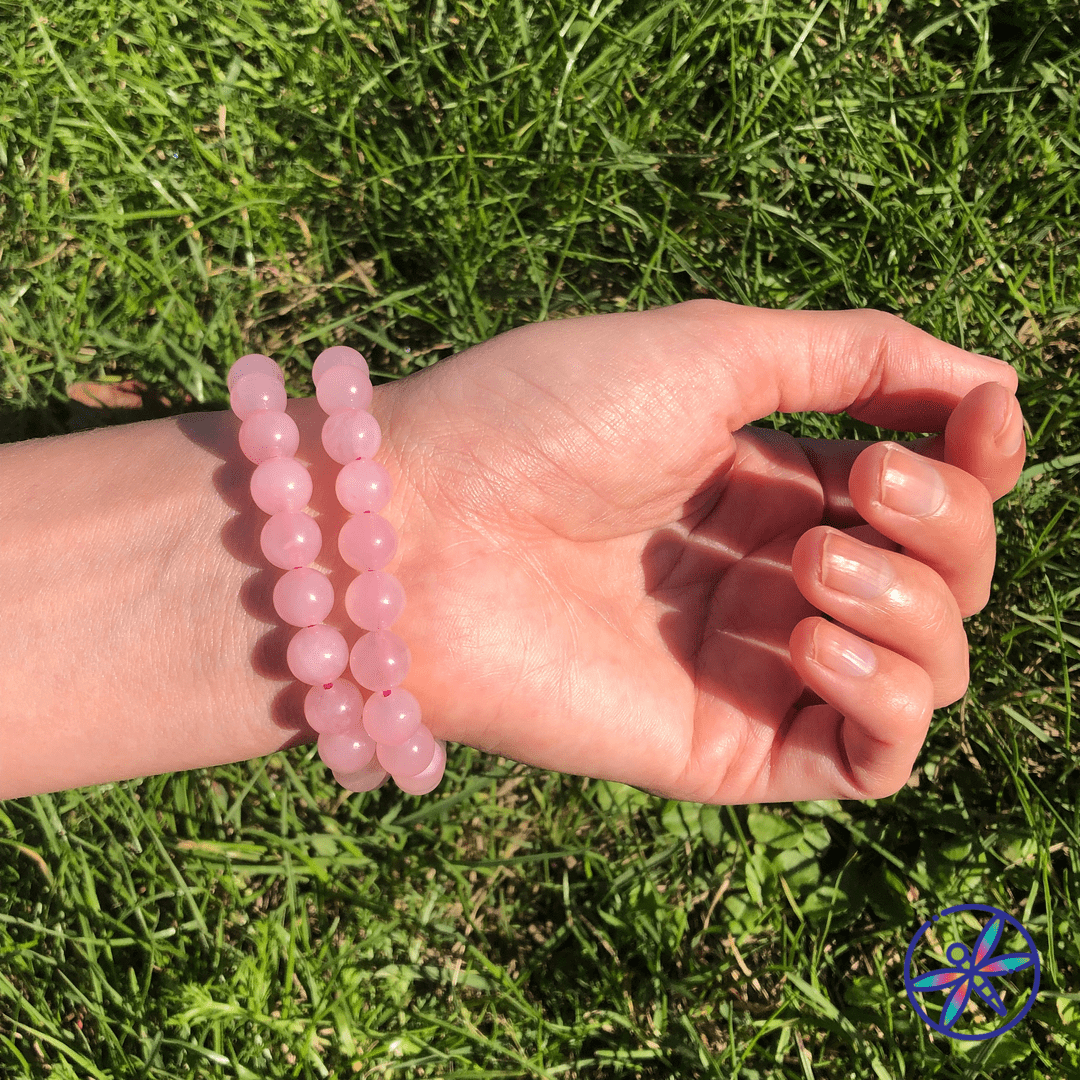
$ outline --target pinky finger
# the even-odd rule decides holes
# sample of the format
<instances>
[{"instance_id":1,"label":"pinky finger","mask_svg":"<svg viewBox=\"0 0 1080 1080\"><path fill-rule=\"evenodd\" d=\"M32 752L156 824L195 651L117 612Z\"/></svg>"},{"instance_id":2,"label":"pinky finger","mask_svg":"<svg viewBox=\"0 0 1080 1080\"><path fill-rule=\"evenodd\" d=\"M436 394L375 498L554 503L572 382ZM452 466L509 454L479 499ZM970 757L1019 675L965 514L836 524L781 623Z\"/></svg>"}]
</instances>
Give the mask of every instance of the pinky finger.
<instances>
[{"instance_id":1,"label":"pinky finger","mask_svg":"<svg viewBox=\"0 0 1080 1080\"><path fill-rule=\"evenodd\" d=\"M913 661L858 636L838 624L816 617L802 620L793 630L790 641L792 663L807 686L838 713L836 730L830 733L820 731L810 739L823 741L818 750L831 753L841 774L837 779L850 786L850 792L836 797L862 799L887 797L900 789L907 781L927 733L933 714L934 687L930 675ZM809 732L803 731L795 737L805 744ZM813 708L820 723L821 706Z\"/></svg>"}]
</instances>

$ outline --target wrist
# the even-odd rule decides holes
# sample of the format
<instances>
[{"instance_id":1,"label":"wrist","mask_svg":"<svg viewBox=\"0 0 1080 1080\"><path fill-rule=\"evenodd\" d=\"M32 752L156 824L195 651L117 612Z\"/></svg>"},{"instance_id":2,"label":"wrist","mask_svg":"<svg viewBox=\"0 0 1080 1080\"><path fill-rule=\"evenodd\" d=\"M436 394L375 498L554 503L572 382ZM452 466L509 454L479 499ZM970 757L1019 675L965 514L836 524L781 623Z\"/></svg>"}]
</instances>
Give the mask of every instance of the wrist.
<instances>
[{"instance_id":1,"label":"wrist","mask_svg":"<svg viewBox=\"0 0 1080 1080\"><path fill-rule=\"evenodd\" d=\"M293 628L282 625L273 607L273 590L280 573L263 558L258 537L267 517L252 504L249 487L253 467L238 448L239 421L229 410L189 414L0 447L6 492L0 550L7 574L0 596L0 799L245 760L315 739L303 715L304 688L289 673L285 655ZM337 554L337 535L348 516L337 501L334 485L340 466L326 455L320 439L324 416L315 397L290 399L285 409L301 429L297 458L311 470L314 483L312 511L324 537L317 567L331 576L336 600L330 620L352 644L360 632L345 613L343 595L356 573ZM371 410L384 434L377 458L390 472L395 491L384 513L399 535L399 553L387 568L408 589L424 516L415 521L395 403L402 391L399 383L374 389ZM413 649L424 621L413 618L400 634Z\"/></svg>"},{"instance_id":2,"label":"wrist","mask_svg":"<svg viewBox=\"0 0 1080 1080\"><path fill-rule=\"evenodd\" d=\"M317 403L326 420L313 412L310 402L295 405L296 419L278 411L289 408L278 367L267 356L245 356L229 371L233 412L245 422L238 435L245 454L260 463L266 454L262 440L292 434L285 458L260 464L250 480L257 504L272 516L263 532L268 560L287 573L279 577L272 596L275 608L292 628L287 653L287 666L304 689L303 714L318 733L318 753L344 788L367 791L391 775L401 789L416 795L430 792L442 777L445 751L424 721L423 708L403 682L413 668L408 641L398 632L407 603L398 574L403 550L400 505L390 508L393 495L403 491L401 460L388 405L394 391L374 393L362 357L347 346L324 351L316 361ZM310 462L304 469L300 444L306 432ZM356 687L369 690L365 705ZM325 438L328 454L319 451ZM301 483L302 499L294 498Z\"/></svg>"}]
</instances>

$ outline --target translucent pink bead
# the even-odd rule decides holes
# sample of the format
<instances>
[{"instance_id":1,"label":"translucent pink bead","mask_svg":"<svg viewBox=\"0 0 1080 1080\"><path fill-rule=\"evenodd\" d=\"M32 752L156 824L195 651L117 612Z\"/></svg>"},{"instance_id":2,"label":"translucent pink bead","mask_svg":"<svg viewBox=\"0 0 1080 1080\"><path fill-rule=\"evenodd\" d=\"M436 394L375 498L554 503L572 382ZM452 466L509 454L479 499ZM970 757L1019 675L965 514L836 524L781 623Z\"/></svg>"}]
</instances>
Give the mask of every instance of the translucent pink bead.
<instances>
[{"instance_id":1,"label":"translucent pink bead","mask_svg":"<svg viewBox=\"0 0 1080 1080\"><path fill-rule=\"evenodd\" d=\"M310 685L324 685L335 681L344 672L349 660L349 649L346 641L339 631L332 627L321 624L299 629L293 636L287 651L288 667L296 679Z\"/></svg>"},{"instance_id":2,"label":"translucent pink bead","mask_svg":"<svg viewBox=\"0 0 1080 1080\"><path fill-rule=\"evenodd\" d=\"M364 730L380 744L397 745L402 743L416 732L421 724L421 710L417 700L410 692L396 686L386 698L379 690L369 697L363 708L362 719Z\"/></svg>"},{"instance_id":3,"label":"translucent pink bead","mask_svg":"<svg viewBox=\"0 0 1080 1080\"><path fill-rule=\"evenodd\" d=\"M305 627L323 622L334 607L334 588L325 574L312 567L301 567L290 570L280 577L274 588L273 599L275 611L282 620L292 626Z\"/></svg>"},{"instance_id":4,"label":"translucent pink bead","mask_svg":"<svg viewBox=\"0 0 1080 1080\"><path fill-rule=\"evenodd\" d=\"M336 494L340 505L350 513L379 512L389 503L392 493L392 483L388 470L378 462L368 459L350 461L339 470L335 485Z\"/></svg>"},{"instance_id":5,"label":"translucent pink bead","mask_svg":"<svg viewBox=\"0 0 1080 1080\"><path fill-rule=\"evenodd\" d=\"M411 654L402 638L390 630L379 630L361 636L352 648L349 659L350 670L358 683L367 689L380 691L398 686L405 677L411 664Z\"/></svg>"},{"instance_id":6,"label":"translucent pink bead","mask_svg":"<svg viewBox=\"0 0 1080 1080\"><path fill-rule=\"evenodd\" d=\"M363 700L360 691L353 683L339 678L328 687L321 685L313 685L306 694L304 702L304 711L308 724L317 732L329 734L340 734L347 731L359 731L362 726Z\"/></svg>"},{"instance_id":7,"label":"translucent pink bead","mask_svg":"<svg viewBox=\"0 0 1080 1080\"><path fill-rule=\"evenodd\" d=\"M240 447L245 456L256 465L269 459L294 456L299 445L299 432L296 423L287 413L270 410L261 410L251 414L241 425L238 436Z\"/></svg>"},{"instance_id":8,"label":"translucent pink bead","mask_svg":"<svg viewBox=\"0 0 1080 1080\"><path fill-rule=\"evenodd\" d=\"M359 573L348 586L345 596L345 607L351 621L362 629L370 631L388 628L400 617L405 605L405 592L399 581L390 574L377 570Z\"/></svg>"},{"instance_id":9,"label":"translucent pink bead","mask_svg":"<svg viewBox=\"0 0 1080 1080\"><path fill-rule=\"evenodd\" d=\"M338 366L353 366L363 370L366 375L369 371L369 367L364 357L356 350L346 346L332 346L322 351L314 362L312 372L312 381L317 387L321 381L323 374L332 368Z\"/></svg>"},{"instance_id":10,"label":"translucent pink bead","mask_svg":"<svg viewBox=\"0 0 1080 1080\"><path fill-rule=\"evenodd\" d=\"M363 513L352 516L341 528L338 538L338 550L344 561L352 568L358 570L380 570L392 560L397 551L398 539L393 527L383 516L373 513Z\"/></svg>"},{"instance_id":11,"label":"translucent pink bead","mask_svg":"<svg viewBox=\"0 0 1080 1080\"><path fill-rule=\"evenodd\" d=\"M268 459L257 466L252 475L250 483L250 492L253 500L260 509L271 515L285 511L302 511L311 500L313 488L312 478L306 467L293 457Z\"/></svg>"},{"instance_id":12,"label":"translucent pink bead","mask_svg":"<svg viewBox=\"0 0 1080 1080\"><path fill-rule=\"evenodd\" d=\"M230 395L230 408L243 421L257 411L266 410L281 412L286 411L287 395L283 382L263 372L255 372L244 376L235 382Z\"/></svg>"},{"instance_id":13,"label":"translucent pink bead","mask_svg":"<svg viewBox=\"0 0 1080 1080\"><path fill-rule=\"evenodd\" d=\"M279 381L284 383L284 374L279 365L269 357L262 354L246 354L234 362L227 371L227 385L230 393L238 380L244 376L257 372L271 375Z\"/></svg>"},{"instance_id":14,"label":"translucent pink bead","mask_svg":"<svg viewBox=\"0 0 1080 1080\"><path fill-rule=\"evenodd\" d=\"M415 795L424 795L430 793L442 780L446 763L445 742L436 739L435 750L431 763L419 775L407 777L395 775L394 779L399 788L404 792Z\"/></svg>"},{"instance_id":15,"label":"translucent pink bead","mask_svg":"<svg viewBox=\"0 0 1080 1080\"><path fill-rule=\"evenodd\" d=\"M366 369L345 365L340 365L331 368L323 373L316 389L316 396L323 411L331 415L336 411L342 409L368 409L373 399L373 388Z\"/></svg>"},{"instance_id":16,"label":"translucent pink bead","mask_svg":"<svg viewBox=\"0 0 1080 1080\"><path fill-rule=\"evenodd\" d=\"M373 758L371 763L363 769L350 774L338 772L333 773L335 779L344 789L356 792L372 791L385 782L389 775L378 762L377 758Z\"/></svg>"},{"instance_id":17,"label":"translucent pink bead","mask_svg":"<svg viewBox=\"0 0 1080 1080\"><path fill-rule=\"evenodd\" d=\"M324 763L335 772L354 773L370 764L376 753L376 744L362 730L335 734L325 733L321 734L318 741L318 752Z\"/></svg>"},{"instance_id":18,"label":"translucent pink bead","mask_svg":"<svg viewBox=\"0 0 1080 1080\"><path fill-rule=\"evenodd\" d=\"M263 554L271 564L282 569L290 569L307 565L316 559L321 551L322 539L321 531L316 521L309 515L302 512L285 511L275 514L267 520L260 534L260 543Z\"/></svg>"},{"instance_id":19,"label":"translucent pink bead","mask_svg":"<svg viewBox=\"0 0 1080 1080\"><path fill-rule=\"evenodd\" d=\"M328 416L323 424L321 437L324 448L331 459L341 464L360 458L373 458L381 445L381 429L375 417L368 411L361 409L342 409Z\"/></svg>"},{"instance_id":20,"label":"translucent pink bead","mask_svg":"<svg viewBox=\"0 0 1080 1080\"><path fill-rule=\"evenodd\" d=\"M398 777L416 776L430 765L435 752L435 741L429 730L422 724L414 733L403 742L398 744L377 743L377 756L380 763L397 781Z\"/></svg>"}]
</instances>

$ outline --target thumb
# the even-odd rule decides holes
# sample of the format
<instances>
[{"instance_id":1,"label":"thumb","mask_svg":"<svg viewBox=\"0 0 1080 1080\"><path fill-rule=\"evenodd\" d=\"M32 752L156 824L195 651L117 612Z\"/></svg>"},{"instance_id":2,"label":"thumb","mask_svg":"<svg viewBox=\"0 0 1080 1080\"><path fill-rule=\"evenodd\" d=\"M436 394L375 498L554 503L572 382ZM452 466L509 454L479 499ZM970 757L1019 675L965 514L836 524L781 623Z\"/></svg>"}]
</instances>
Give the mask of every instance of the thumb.
<instances>
[{"instance_id":1,"label":"thumb","mask_svg":"<svg viewBox=\"0 0 1080 1080\"><path fill-rule=\"evenodd\" d=\"M1014 395L1018 385L1017 373L1008 363L971 353L944 342L893 315L873 309L813 312L762 309L712 300L694 300L676 306L685 322L685 331L695 337L698 351L720 356L721 377L729 383L728 432L776 412L844 412L865 423L898 431L943 432L953 410L976 386L995 381Z\"/></svg>"}]
</instances>

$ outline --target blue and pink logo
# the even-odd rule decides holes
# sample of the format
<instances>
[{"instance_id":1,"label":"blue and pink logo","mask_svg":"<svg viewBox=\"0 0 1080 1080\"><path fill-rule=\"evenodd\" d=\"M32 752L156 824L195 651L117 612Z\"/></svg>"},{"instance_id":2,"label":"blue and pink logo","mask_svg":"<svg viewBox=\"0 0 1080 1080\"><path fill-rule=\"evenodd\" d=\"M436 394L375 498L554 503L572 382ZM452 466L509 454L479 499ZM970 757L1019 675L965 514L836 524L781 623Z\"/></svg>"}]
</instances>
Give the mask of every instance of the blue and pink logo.
<instances>
[{"instance_id":1,"label":"blue and pink logo","mask_svg":"<svg viewBox=\"0 0 1080 1080\"><path fill-rule=\"evenodd\" d=\"M1022 925L1003 911L988 905L964 904L947 908L924 923L912 938L906 953L904 979L908 997L919 1016L933 1029L950 1038L971 1041L986 1040L1010 1030L1028 1013L1038 992L1040 977L1039 957L1034 942ZM962 938L971 933L964 920L950 917L966 911L979 913L982 926L970 948ZM973 1018L976 1009L966 1009L970 1001L976 1007L986 1006L1005 1022L990 1030ZM944 948L944 963L926 938L927 931L937 923L937 931L953 937ZM994 955L1007 929L1019 933L1025 948ZM946 994L937 1019L932 1019L925 1005L915 995ZM1013 982L1010 993L994 982L995 978L1009 977L1024 972L1032 972Z\"/></svg>"}]
</instances>

